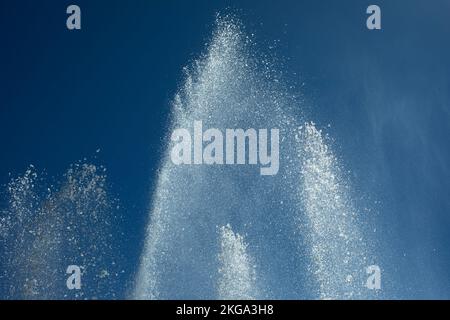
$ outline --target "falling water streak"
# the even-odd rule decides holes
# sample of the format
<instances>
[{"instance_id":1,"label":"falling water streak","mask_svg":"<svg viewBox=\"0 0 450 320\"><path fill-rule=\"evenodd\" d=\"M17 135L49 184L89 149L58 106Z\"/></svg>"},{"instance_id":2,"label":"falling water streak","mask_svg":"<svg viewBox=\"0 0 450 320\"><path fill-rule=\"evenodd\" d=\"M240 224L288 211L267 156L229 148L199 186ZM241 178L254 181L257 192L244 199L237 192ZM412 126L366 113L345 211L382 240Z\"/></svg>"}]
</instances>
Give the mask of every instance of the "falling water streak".
<instances>
[{"instance_id":1,"label":"falling water streak","mask_svg":"<svg viewBox=\"0 0 450 320\"><path fill-rule=\"evenodd\" d=\"M363 277L367 260L367 251L357 225L357 213L354 208L349 195L348 185L344 182L337 158L327 144L321 131L317 130L314 123L307 123L302 129L302 134L298 137L302 147L300 156L302 160L302 178L301 191L302 201L309 224L310 231L308 239L313 260L312 272L315 276L319 285L318 291L320 299L341 299L366 298L367 289L363 287Z\"/></svg>"},{"instance_id":2,"label":"falling water streak","mask_svg":"<svg viewBox=\"0 0 450 320\"><path fill-rule=\"evenodd\" d=\"M256 273L252 264L252 260L247 252L247 246L242 236L233 232L230 225L220 227L221 250L219 254L220 267L219 271L218 288L218 298L224 300L255 300L258 295L256 291Z\"/></svg>"}]
</instances>

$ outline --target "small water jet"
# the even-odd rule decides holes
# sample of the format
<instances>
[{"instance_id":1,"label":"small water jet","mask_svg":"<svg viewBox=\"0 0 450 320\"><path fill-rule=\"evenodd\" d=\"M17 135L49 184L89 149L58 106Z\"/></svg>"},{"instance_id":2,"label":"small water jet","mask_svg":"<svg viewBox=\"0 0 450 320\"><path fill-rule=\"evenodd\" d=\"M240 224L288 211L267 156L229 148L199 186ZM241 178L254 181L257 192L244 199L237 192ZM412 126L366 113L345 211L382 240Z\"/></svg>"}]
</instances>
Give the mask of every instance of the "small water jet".
<instances>
[{"instance_id":1,"label":"small water jet","mask_svg":"<svg viewBox=\"0 0 450 320\"><path fill-rule=\"evenodd\" d=\"M8 206L2 212L0 223L2 250L2 261L0 281L5 287L1 292L6 292L5 299L75 299L116 298L116 292L114 285L118 276L118 255L113 245L115 200L108 195L105 169L91 164L78 163L71 166L57 186L47 186L45 175L40 174L34 166L30 166L23 175L11 179L7 189ZM70 265L78 265L83 271L83 286L81 290L70 291L65 287L67 275L66 268Z\"/></svg>"}]
</instances>

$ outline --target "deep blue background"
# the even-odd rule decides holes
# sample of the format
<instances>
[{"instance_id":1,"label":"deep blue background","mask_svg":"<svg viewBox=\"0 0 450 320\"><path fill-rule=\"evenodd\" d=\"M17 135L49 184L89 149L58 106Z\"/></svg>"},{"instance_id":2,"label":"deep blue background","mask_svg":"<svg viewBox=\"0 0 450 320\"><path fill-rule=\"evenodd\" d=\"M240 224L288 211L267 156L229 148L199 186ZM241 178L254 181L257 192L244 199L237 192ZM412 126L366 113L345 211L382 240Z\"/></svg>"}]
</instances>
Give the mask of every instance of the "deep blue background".
<instances>
[{"instance_id":1,"label":"deep blue background","mask_svg":"<svg viewBox=\"0 0 450 320\"><path fill-rule=\"evenodd\" d=\"M126 1L2 1L0 7L0 181L3 186L9 179L8 173L21 174L30 163L47 171L49 176L60 176L70 164L85 157L92 158L97 149L101 149L97 162L107 166L112 191L121 201L124 218L123 229L126 236L120 239L127 262L124 282L132 279L141 249L153 184L157 174L171 99L182 79L182 69L202 52L211 32L216 12L233 11L259 41L261 49L279 57L286 76L294 83L303 85L302 90L309 102L308 113L320 126L332 125L328 132L336 142L336 150L346 169L351 170L355 190L377 214L371 218L378 226L379 247L382 254L381 265L387 275L383 283L400 297L450 298L450 99L450 3L444 0L426 1L375 1L382 9L382 31L369 31L366 27L366 8L372 1L157 1L134 0ZM66 7L74 2L82 9L82 31L66 30ZM125 293L125 284L117 290Z\"/></svg>"}]
</instances>

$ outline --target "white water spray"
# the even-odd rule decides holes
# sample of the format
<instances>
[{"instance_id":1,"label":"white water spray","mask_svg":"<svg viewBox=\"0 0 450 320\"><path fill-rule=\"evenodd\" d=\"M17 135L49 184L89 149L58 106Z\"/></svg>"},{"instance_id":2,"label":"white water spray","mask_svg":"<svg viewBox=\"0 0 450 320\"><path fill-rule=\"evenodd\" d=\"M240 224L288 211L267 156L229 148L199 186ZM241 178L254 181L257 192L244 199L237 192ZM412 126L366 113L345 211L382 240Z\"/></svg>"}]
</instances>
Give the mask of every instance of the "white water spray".
<instances>
[{"instance_id":1,"label":"white water spray","mask_svg":"<svg viewBox=\"0 0 450 320\"><path fill-rule=\"evenodd\" d=\"M2 212L0 219L0 236L2 259L0 281L4 287L5 299L63 299L116 298L114 285L117 277L116 253L113 247L113 234L111 224L115 220L113 216L115 200L107 194L105 169L91 164L78 163L71 166L57 186L47 185L44 177L32 165L23 175L12 179L8 186L8 205ZM82 290L69 291L66 287L66 267L74 264L83 269L83 283Z\"/></svg>"},{"instance_id":2,"label":"white water spray","mask_svg":"<svg viewBox=\"0 0 450 320\"><path fill-rule=\"evenodd\" d=\"M302 131L302 136L299 141L302 147L299 156L302 160L302 175L300 191L302 202L310 231L307 238L311 251L312 261L311 270L318 282L318 292L321 299L340 299L363 298L370 295L364 295L369 292L364 286L364 271L367 266L366 249L363 239L357 227L357 213L354 208L349 193L348 187L343 177L336 157L326 142L322 132L315 127L314 123L307 123Z\"/></svg>"},{"instance_id":3,"label":"white water spray","mask_svg":"<svg viewBox=\"0 0 450 320\"><path fill-rule=\"evenodd\" d=\"M247 245L241 235L235 234L229 225L220 228L221 251L219 255L220 267L219 272L220 276L218 282L218 298L224 300L250 300L255 299L259 294L255 292L256 284L256 273L252 263L252 259L247 252Z\"/></svg>"},{"instance_id":4,"label":"white water spray","mask_svg":"<svg viewBox=\"0 0 450 320\"><path fill-rule=\"evenodd\" d=\"M171 128L189 128L195 120L201 120L212 128L280 128L280 170L277 176L262 177L246 166L225 167L204 165L192 166L176 166L170 160L167 147L153 197L150 219L133 295L137 299L210 299L226 297L254 297L264 292L266 298L343 298L362 297L363 284L356 281L357 273L364 275L364 270L359 267L364 264L365 250L354 219L356 212L351 204L350 192L339 175L339 166L319 132L313 125L300 126L304 121L300 108L302 101L283 86L279 75L265 57L257 55L253 38L246 36L238 22L232 18L226 17L217 19L217 26L206 52L186 73L185 82L173 100ZM234 228L222 227L221 236L217 237L217 227L233 224ZM240 277L246 279L241 286L235 285ZM246 234L246 243L237 234Z\"/></svg>"}]
</instances>

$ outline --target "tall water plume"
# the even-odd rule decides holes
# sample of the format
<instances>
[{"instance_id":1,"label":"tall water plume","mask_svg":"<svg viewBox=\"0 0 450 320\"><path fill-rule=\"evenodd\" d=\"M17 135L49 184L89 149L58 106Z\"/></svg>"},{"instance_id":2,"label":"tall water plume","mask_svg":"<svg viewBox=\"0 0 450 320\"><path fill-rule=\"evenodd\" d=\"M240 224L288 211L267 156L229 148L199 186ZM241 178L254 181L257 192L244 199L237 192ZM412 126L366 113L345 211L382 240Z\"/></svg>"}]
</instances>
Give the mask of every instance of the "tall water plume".
<instances>
[{"instance_id":1,"label":"tall water plume","mask_svg":"<svg viewBox=\"0 0 450 320\"><path fill-rule=\"evenodd\" d=\"M264 55L260 54L252 36L247 36L242 26L234 17L217 17L216 28L204 54L185 70L185 80L172 102L170 131L177 128L192 129L194 120L202 120L205 127L223 130L230 128L278 128L280 132L280 169L277 175L263 177L255 166L186 165L175 166L170 159L170 134L166 135L167 147L158 176L149 216L149 223L133 294L135 299L209 299L227 296L261 298L350 298L359 295L363 284L353 280L364 262L365 248L353 241L361 241L356 223L352 217L357 213L351 205L350 192L344 182L337 183L339 166L319 132L310 124L305 124L302 98L295 94L283 83L282 76ZM245 278L245 286L235 287L229 275L232 268L239 268L235 276ZM233 225L233 230L224 226Z\"/></svg>"}]
</instances>

